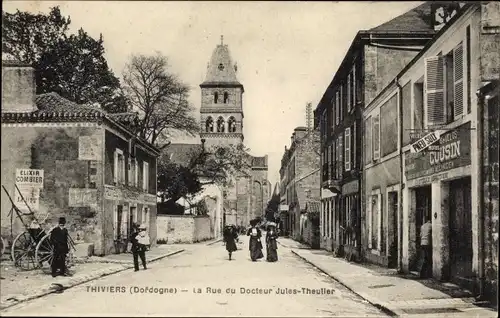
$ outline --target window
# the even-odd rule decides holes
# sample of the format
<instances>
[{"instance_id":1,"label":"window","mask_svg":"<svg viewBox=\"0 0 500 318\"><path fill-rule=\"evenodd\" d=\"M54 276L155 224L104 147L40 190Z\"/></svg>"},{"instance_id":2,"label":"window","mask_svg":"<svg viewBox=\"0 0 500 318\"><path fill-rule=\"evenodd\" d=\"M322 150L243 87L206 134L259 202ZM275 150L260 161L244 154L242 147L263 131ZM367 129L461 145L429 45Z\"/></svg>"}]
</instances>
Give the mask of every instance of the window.
<instances>
[{"instance_id":1,"label":"window","mask_svg":"<svg viewBox=\"0 0 500 318\"><path fill-rule=\"evenodd\" d=\"M330 115L331 120L331 124L332 132L335 127L336 123L336 117L335 119L336 113L335 96L331 99L331 117Z\"/></svg>"},{"instance_id":2,"label":"window","mask_svg":"<svg viewBox=\"0 0 500 318\"><path fill-rule=\"evenodd\" d=\"M335 142L333 141L330 146L330 173L331 179L334 179L335 177Z\"/></svg>"},{"instance_id":3,"label":"window","mask_svg":"<svg viewBox=\"0 0 500 318\"><path fill-rule=\"evenodd\" d=\"M127 222L127 218L124 212L123 206L121 205L115 205L113 209L113 239L117 241L120 240L127 238L126 226Z\"/></svg>"},{"instance_id":4,"label":"window","mask_svg":"<svg viewBox=\"0 0 500 318\"><path fill-rule=\"evenodd\" d=\"M217 104L218 102L218 92L214 92L214 103Z\"/></svg>"},{"instance_id":5,"label":"window","mask_svg":"<svg viewBox=\"0 0 500 318\"><path fill-rule=\"evenodd\" d=\"M116 149L114 155L114 181L115 185L122 184L126 183L125 182L125 158L122 150L118 149Z\"/></svg>"},{"instance_id":6,"label":"window","mask_svg":"<svg viewBox=\"0 0 500 318\"><path fill-rule=\"evenodd\" d=\"M128 184L131 186L137 186L137 162L135 158L129 158L128 173Z\"/></svg>"},{"instance_id":7,"label":"window","mask_svg":"<svg viewBox=\"0 0 500 318\"><path fill-rule=\"evenodd\" d=\"M335 117L336 115L335 123L337 126L340 122L340 110L341 106L340 99L340 91L338 90L336 91L335 104Z\"/></svg>"},{"instance_id":8,"label":"window","mask_svg":"<svg viewBox=\"0 0 500 318\"><path fill-rule=\"evenodd\" d=\"M236 121L234 117L232 115L228 120L228 131L231 132L236 132Z\"/></svg>"},{"instance_id":9,"label":"window","mask_svg":"<svg viewBox=\"0 0 500 318\"><path fill-rule=\"evenodd\" d=\"M339 109L340 121L344 120L343 119L343 115L345 104L345 97L344 86L345 85L341 84L339 89L340 91L340 105Z\"/></svg>"},{"instance_id":10,"label":"window","mask_svg":"<svg viewBox=\"0 0 500 318\"><path fill-rule=\"evenodd\" d=\"M217 121L217 132L225 132L225 121L223 117L219 117Z\"/></svg>"},{"instance_id":11,"label":"window","mask_svg":"<svg viewBox=\"0 0 500 318\"><path fill-rule=\"evenodd\" d=\"M372 118L370 117L365 120L365 152L364 150L365 158L365 163L367 164L371 163L372 159L372 126L371 121L372 123Z\"/></svg>"},{"instance_id":12,"label":"window","mask_svg":"<svg viewBox=\"0 0 500 318\"><path fill-rule=\"evenodd\" d=\"M413 112L414 116L413 123L413 129L418 130L424 129L424 86L423 82L418 82L413 85L414 94L413 92L414 100L414 107Z\"/></svg>"},{"instance_id":13,"label":"window","mask_svg":"<svg viewBox=\"0 0 500 318\"><path fill-rule=\"evenodd\" d=\"M373 160L378 160L380 157L380 132L379 115L377 115L372 117L372 128L373 126L372 134L372 138Z\"/></svg>"},{"instance_id":14,"label":"window","mask_svg":"<svg viewBox=\"0 0 500 318\"><path fill-rule=\"evenodd\" d=\"M380 108L380 148L381 156L385 156L397 150L398 146L398 94L396 93L384 104Z\"/></svg>"},{"instance_id":15,"label":"window","mask_svg":"<svg viewBox=\"0 0 500 318\"><path fill-rule=\"evenodd\" d=\"M226 92L224 92L224 104L227 104L229 101L229 94Z\"/></svg>"},{"instance_id":16,"label":"window","mask_svg":"<svg viewBox=\"0 0 500 318\"><path fill-rule=\"evenodd\" d=\"M471 65L470 60L471 62L471 51L470 47L471 45L470 26L466 26L466 62L467 90L467 113L471 113Z\"/></svg>"},{"instance_id":17,"label":"window","mask_svg":"<svg viewBox=\"0 0 500 318\"><path fill-rule=\"evenodd\" d=\"M145 225L149 228L147 229L150 230L149 227L149 207L143 207L141 222L147 224Z\"/></svg>"},{"instance_id":18,"label":"window","mask_svg":"<svg viewBox=\"0 0 500 318\"><path fill-rule=\"evenodd\" d=\"M214 130L214 123L213 118L209 116L206 120L206 126L205 128L206 132L213 132Z\"/></svg>"},{"instance_id":19,"label":"window","mask_svg":"<svg viewBox=\"0 0 500 318\"><path fill-rule=\"evenodd\" d=\"M344 149L345 153L344 160L345 167L345 171L350 171L351 169L351 128L347 128L345 131L345 145Z\"/></svg>"},{"instance_id":20,"label":"window","mask_svg":"<svg viewBox=\"0 0 500 318\"><path fill-rule=\"evenodd\" d=\"M369 215L369 248L380 251L381 249L381 233L382 221L381 216L382 218L381 203L381 195L379 191L374 191L370 197L369 201L367 204Z\"/></svg>"},{"instance_id":21,"label":"window","mask_svg":"<svg viewBox=\"0 0 500 318\"><path fill-rule=\"evenodd\" d=\"M464 110L464 60L463 43L461 42L450 52L444 56L438 56L430 57L425 59L425 89L426 89L424 102L427 115L426 117L428 126L442 125L455 120L463 116ZM467 68L470 62L466 60Z\"/></svg>"},{"instance_id":22,"label":"window","mask_svg":"<svg viewBox=\"0 0 500 318\"><path fill-rule=\"evenodd\" d=\"M352 104L351 95L352 97L351 86L351 74L348 74L347 79L346 95L347 103L347 112L350 112L351 110Z\"/></svg>"},{"instance_id":23,"label":"window","mask_svg":"<svg viewBox=\"0 0 500 318\"><path fill-rule=\"evenodd\" d=\"M352 72L352 100L353 106L355 106L357 102L357 96L356 77L356 65L353 65Z\"/></svg>"},{"instance_id":24,"label":"window","mask_svg":"<svg viewBox=\"0 0 500 318\"><path fill-rule=\"evenodd\" d=\"M352 162L352 169L356 169L357 168L356 164L358 163L356 161L357 151L356 128L356 123L355 121L351 129L351 133L352 137L351 140L351 144Z\"/></svg>"},{"instance_id":25,"label":"window","mask_svg":"<svg viewBox=\"0 0 500 318\"><path fill-rule=\"evenodd\" d=\"M340 179L341 175L340 155L340 146L339 139L337 139L335 143L336 148L335 149L336 158L335 161L336 179Z\"/></svg>"},{"instance_id":26,"label":"window","mask_svg":"<svg viewBox=\"0 0 500 318\"><path fill-rule=\"evenodd\" d=\"M149 163L147 162L143 162L143 189L145 192L149 192L149 174L150 176L149 167Z\"/></svg>"}]
</instances>

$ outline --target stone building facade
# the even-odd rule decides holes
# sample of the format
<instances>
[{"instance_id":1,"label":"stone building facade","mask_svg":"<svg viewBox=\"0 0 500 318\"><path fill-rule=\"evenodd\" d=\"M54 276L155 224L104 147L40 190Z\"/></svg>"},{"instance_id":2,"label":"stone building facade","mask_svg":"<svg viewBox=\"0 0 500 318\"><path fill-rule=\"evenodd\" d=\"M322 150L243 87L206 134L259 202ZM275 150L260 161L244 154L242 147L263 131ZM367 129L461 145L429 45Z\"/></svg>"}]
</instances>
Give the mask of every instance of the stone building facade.
<instances>
[{"instance_id":1,"label":"stone building facade","mask_svg":"<svg viewBox=\"0 0 500 318\"><path fill-rule=\"evenodd\" d=\"M419 270L420 228L425 218L430 218L432 225L432 277L442 281L450 281L495 300L498 270L498 155L498 75L500 20L499 5L494 2L464 4L457 9L455 14L420 52L367 107L364 115L365 125L372 133L364 137L365 165L366 218L363 223L363 242L367 255L373 254L372 259L384 263L390 254L390 241L398 243L398 267L407 272ZM374 147L380 150L378 166L374 160ZM399 131L395 144L388 141L394 138L393 130ZM389 121L383 113L383 107L390 109ZM399 200L400 212L392 206ZM401 170L398 176L396 167L399 160ZM372 121L379 115L381 120ZM399 235L392 234L396 228Z\"/></svg>"},{"instance_id":2,"label":"stone building facade","mask_svg":"<svg viewBox=\"0 0 500 318\"><path fill-rule=\"evenodd\" d=\"M285 234L296 240L300 241L304 239L302 216L306 211L306 206L308 202L317 202L320 197L320 189L319 185L320 179L319 131L310 131L305 127L297 127L292 135L290 148L285 148L285 152L282 158L280 170L280 186L285 198L280 205L287 205L288 211L283 211L280 218L283 220L283 230Z\"/></svg>"},{"instance_id":3,"label":"stone building facade","mask_svg":"<svg viewBox=\"0 0 500 318\"><path fill-rule=\"evenodd\" d=\"M44 228L56 224L59 217L66 216L68 228L73 239L94 244L94 254L103 255L125 251L132 222L146 223L150 232L152 242L156 242L156 159L160 151L145 141L134 137L134 133L127 126L137 120L137 114L108 114L100 109L75 104L54 93L35 96L34 70L30 67L13 62L2 62L2 128L1 132L2 148L2 184L20 209L26 212L32 209ZM7 217L12 203L2 189L1 212L2 236L11 242L24 228L18 219ZM35 173L41 176L40 183L36 184L23 177ZM16 184L28 203L28 209L16 188Z\"/></svg>"},{"instance_id":4,"label":"stone building facade","mask_svg":"<svg viewBox=\"0 0 500 318\"><path fill-rule=\"evenodd\" d=\"M430 22L431 6L428 2L370 30L359 31L352 43L340 66L322 97L315 111L315 127L319 127L321 134L321 179L322 191L321 195L322 207L321 219L322 227L321 247L329 251L334 251L338 255L347 252L359 260L363 258L362 251L361 233L366 232L362 225L365 217L361 211L365 210L363 185L362 136L368 132L363 131L362 118L364 109L373 99L418 52L432 37L435 32Z\"/></svg>"}]
</instances>

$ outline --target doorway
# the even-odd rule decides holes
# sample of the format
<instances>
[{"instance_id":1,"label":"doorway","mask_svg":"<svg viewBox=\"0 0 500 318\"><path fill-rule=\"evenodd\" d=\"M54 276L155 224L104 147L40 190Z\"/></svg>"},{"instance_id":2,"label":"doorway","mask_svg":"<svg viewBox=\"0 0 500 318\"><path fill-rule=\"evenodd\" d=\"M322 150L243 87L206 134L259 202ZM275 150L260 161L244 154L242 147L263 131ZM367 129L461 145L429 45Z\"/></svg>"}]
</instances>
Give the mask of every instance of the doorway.
<instances>
[{"instance_id":1,"label":"doorway","mask_svg":"<svg viewBox=\"0 0 500 318\"><path fill-rule=\"evenodd\" d=\"M131 235L133 231L134 230L132 225L135 223L137 223L137 207L130 207L129 224L128 229L129 227L129 235Z\"/></svg>"},{"instance_id":2,"label":"doorway","mask_svg":"<svg viewBox=\"0 0 500 318\"><path fill-rule=\"evenodd\" d=\"M391 237L387 237L390 240L388 256L388 268L397 268L398 264L398 252L399 248L398 239L398 192L388 192L388 218L392 220L390 225L392 226Z\"/></svg>"},{"instance_id":3,"label":"doorway","mask_svg":"<svg viewBox=\"0 0 500 318\"><path fill-rule=\"evenodd\" d=\"M420 268L422 264L422 260L420 256L421 236L421 227L423 224L424 214L432 221L432 194L431 185L423 187L417 188L415 190L415 220L414 224L415 236L415 256L410 266L410 270L419 272ZM430 262L432 265L432 258Z\"/></svg>"},{"instance_id":4,"label":"doorway","mask_svg":"<svg viewBox=\"0 0 500 318\"><path fill-rule=\"evenodd\" d=\"M471 195L471 177L450 181L449 210L450 215L449 220L450 236L449 234L450 254L450 280L455 283L469 288L473 280L472 264L473 260L472 235L472 223L471 216L472 212Z\"/></svg>"}]
</instances>

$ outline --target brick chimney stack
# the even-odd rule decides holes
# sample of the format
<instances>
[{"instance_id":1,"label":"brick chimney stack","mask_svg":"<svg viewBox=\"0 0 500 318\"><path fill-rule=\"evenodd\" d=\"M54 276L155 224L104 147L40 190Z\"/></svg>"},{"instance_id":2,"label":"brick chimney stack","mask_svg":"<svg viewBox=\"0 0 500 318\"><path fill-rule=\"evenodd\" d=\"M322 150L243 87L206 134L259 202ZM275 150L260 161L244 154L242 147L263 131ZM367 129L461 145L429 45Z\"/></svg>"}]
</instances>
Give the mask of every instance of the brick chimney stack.
<instances>
[{"instance_id":1,"label":"brick chimney stack","mask_svg":"<svg viewBox=\"0 0 500 318\"><path fill-rule=\"evenodd\" d=\"M35 102L36 90L34 69L28 65L13 61L2 61L2 100L1 113L27 113L37 110Z\"/></svg>"}]
</instances>

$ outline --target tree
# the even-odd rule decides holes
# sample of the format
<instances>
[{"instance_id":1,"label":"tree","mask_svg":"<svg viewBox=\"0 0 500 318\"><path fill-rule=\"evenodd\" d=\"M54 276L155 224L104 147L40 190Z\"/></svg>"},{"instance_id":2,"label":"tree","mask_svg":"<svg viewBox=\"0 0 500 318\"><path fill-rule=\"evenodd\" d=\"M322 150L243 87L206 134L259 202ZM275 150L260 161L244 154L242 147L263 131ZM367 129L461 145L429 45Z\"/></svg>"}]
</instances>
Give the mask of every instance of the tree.
<instances>
[{"instance_id":1,"label":"tree","mask_svg":"<svg viewBox=\"0 0 500 318\"><path fill-rule=\"evenodd\" d=\"M266 208L266 219L269 221L275 221L275 213L278 212L280 203L280 195L278 194L273 194L273 195Z\"/></svg>"},{"instance_id":2,"label":"tree","mask_svg":"<svg viewBox=\"0 0 500 318\"><path fill-rule=\"evenodd\" d=\"M110 105L114 105L118 101L125 103L124 97L120 93L120 83L109 68L104 55L104 49L102 35L97 41L90 36L81 28L77 34L60 40L48 50L44 52L35 64L38 93L55 92L66 98L79 104L97 104L108 110ZM121 111L126 111L126 107L122 104L122 108L115 109Z\"/></svg>"},{"instance_id":3,"label":"tree","mask_svg":"<svg viewBox=\"0 0 500 318\"><path fill-rule=\"evenodd\" d=\"M167 134L172 130L176 130L188 133L193 136L199 131L199 125L193 115L195 109L188 103L189 91L189 87L183 83L173 74L169 70L168 58L158 53L154 56L136 55L132 56L126 66L123 74L124 90L133 108L139 111L141 115L141 121L138 134L141 137L156 145L168 137Z\"/></svg>"},{"instance_id":4,"label":"tree","mask_svg":"<svg viewBox=\"0 0 500 318\"><path fill-rule=\"evenodd\" d=\"M61 39L64 39L71 21L70 17L62 17L59 7L53 7L47 15L39 14L33 14L26 12L22 12L18 10L13 14L2 11L2 52L12 58L25 63L32 65L39 60L40 56Z\"/></svg>"},{"instance_id":5,"label":"tree","mask_svg":"<svg viewBox=\"0 0 500 318\"><path fill-rule=\"evenodd\" d=\"M242 144L235 146L221 146L212 148L208 150L201 149L195 150L188 154L189 159L184 166L170 161L167 147L158 161L158 191L162 200L176 201L180 198L190 195L194 195L201 191L204 185L213 184L217 184L224 187L230 185L232 181L237 175L244 176L248 175L248 169L250 165L247 149Z\"/></svg>"},{"instance_id":6,"label":"tree","mask_svg":"<svg viewBox=\"0 0 500 318\"><path fill-rule=\"evenodd\" d=\"M67 35L70 18L63 17L58 7L54 7L47 15L17 11L13 14L3 12L2 37L2 47L7 56L31 65L36 69L37 94L55 92L68 99L78 104L89 104L98 105L108 112L120 112L127 111L127 101L120 88L120 82L110 69L104 56L104 48L102 34L97 41L91 37L82 28L74 35Z\"/></svg>"}]
</instances>

